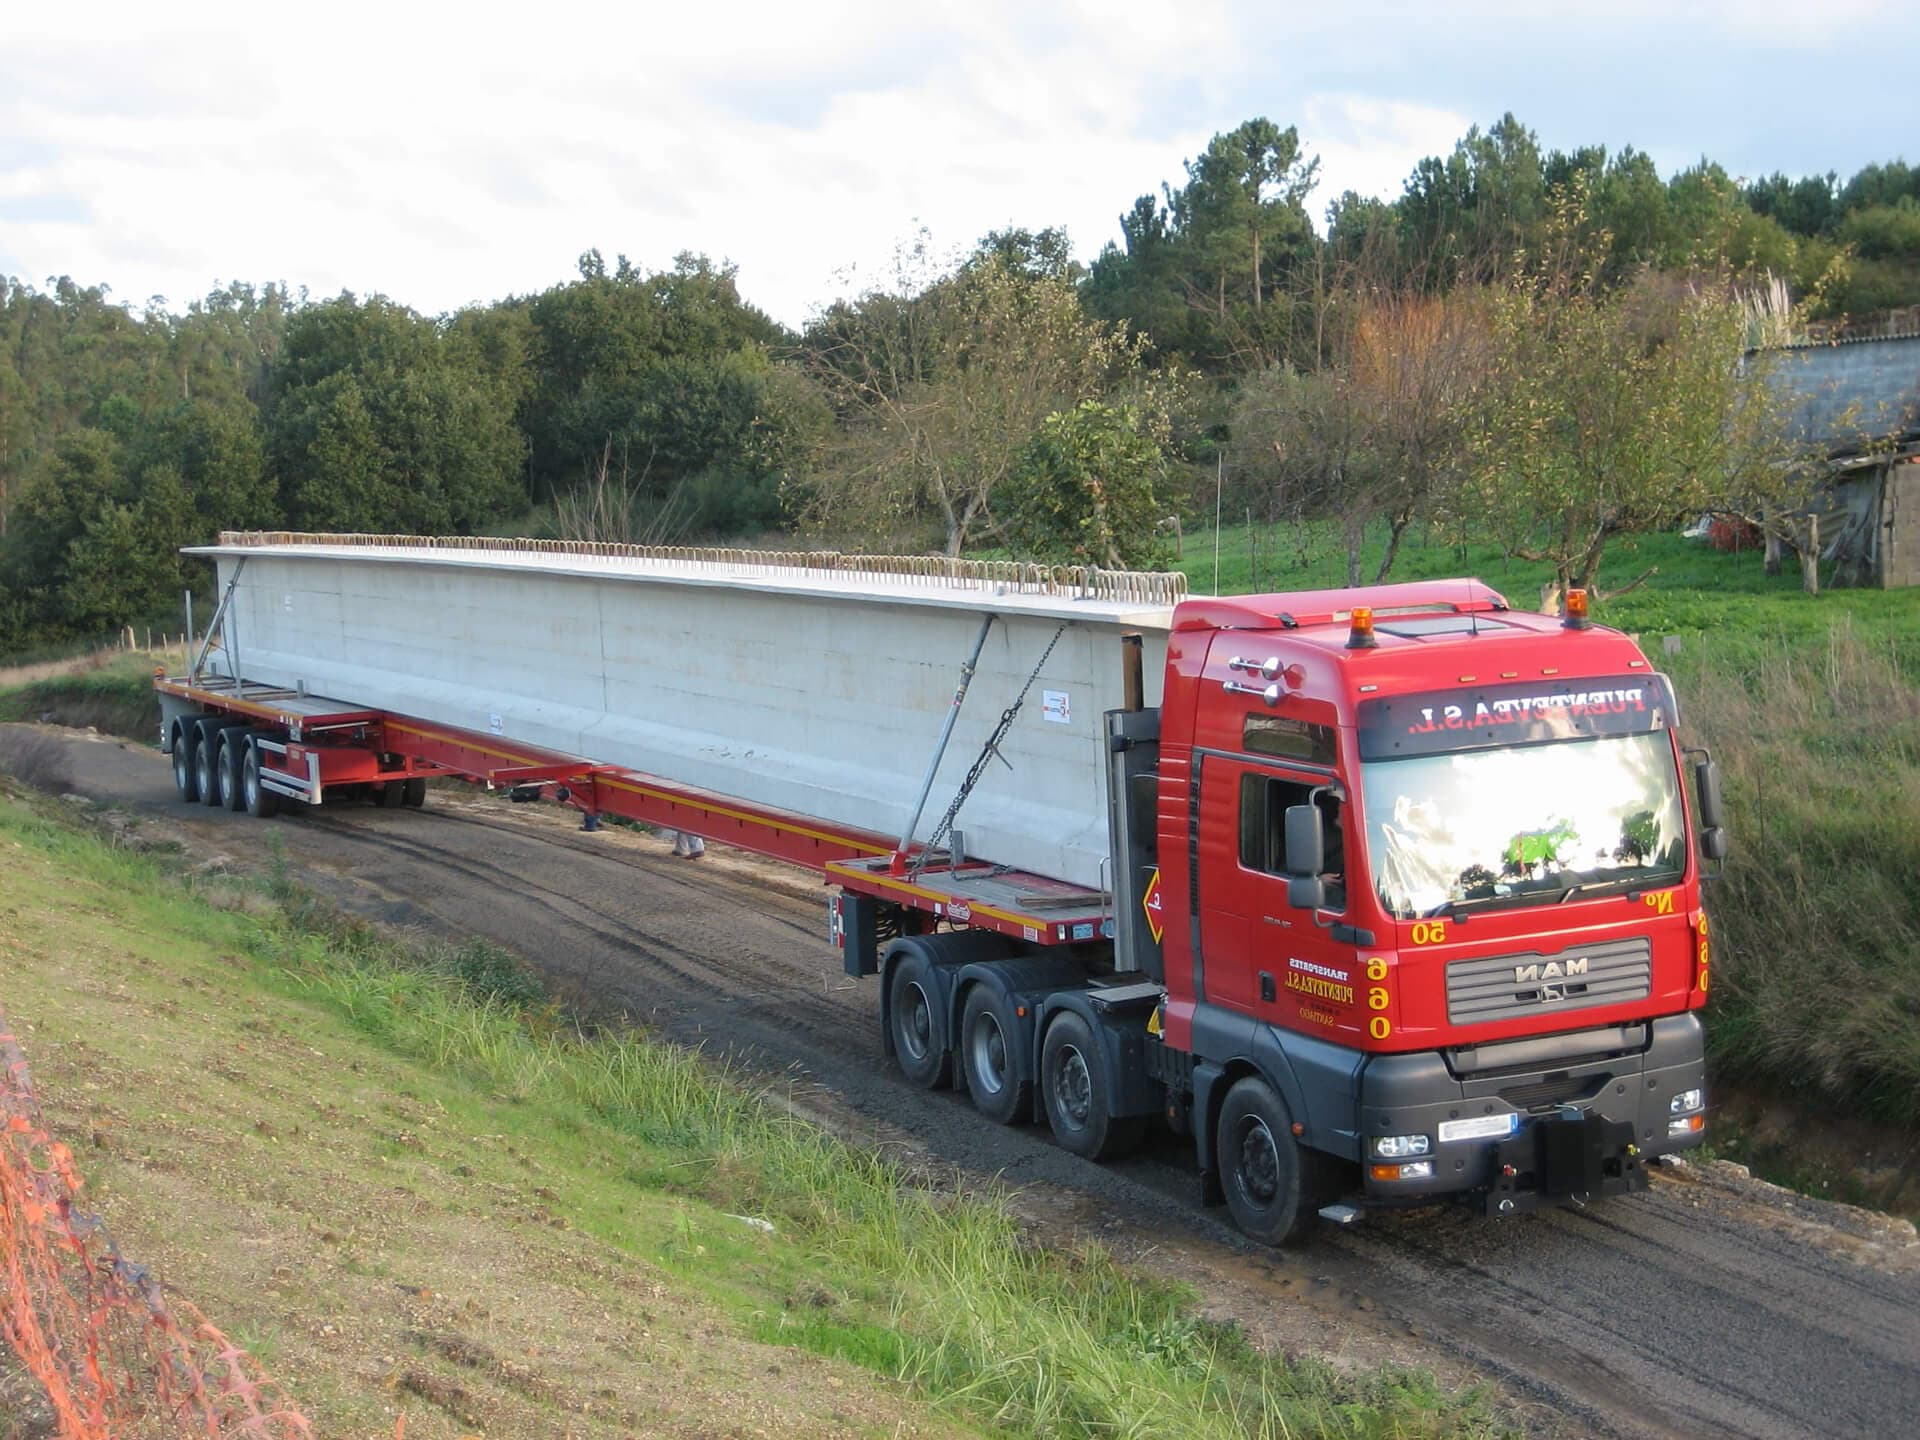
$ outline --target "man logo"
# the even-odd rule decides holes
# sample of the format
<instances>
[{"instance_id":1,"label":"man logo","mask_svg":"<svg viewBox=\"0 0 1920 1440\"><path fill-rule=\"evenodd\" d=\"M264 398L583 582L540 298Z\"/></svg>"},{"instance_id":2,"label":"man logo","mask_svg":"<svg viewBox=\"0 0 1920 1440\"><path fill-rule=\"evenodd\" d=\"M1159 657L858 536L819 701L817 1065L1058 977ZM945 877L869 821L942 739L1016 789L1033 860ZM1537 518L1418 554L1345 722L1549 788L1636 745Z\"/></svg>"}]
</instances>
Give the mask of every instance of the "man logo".
<instances>
[{"instance_id":1,"label":"man logo","mask_svg":"<svg viewBox=\"0 0 1920 1440\"><path fill-rule=\"evenodd\" d=\"M1581 957L1566 961L1553 960L1516 966L1514 972L1516 984L1531 984L1583 976L1588 973L1588 958ZM1563 986L1549 986L1548 988L1563 992ZM1556 994L1553 998L1561 998Z\"/></svg>"}]
</instances>

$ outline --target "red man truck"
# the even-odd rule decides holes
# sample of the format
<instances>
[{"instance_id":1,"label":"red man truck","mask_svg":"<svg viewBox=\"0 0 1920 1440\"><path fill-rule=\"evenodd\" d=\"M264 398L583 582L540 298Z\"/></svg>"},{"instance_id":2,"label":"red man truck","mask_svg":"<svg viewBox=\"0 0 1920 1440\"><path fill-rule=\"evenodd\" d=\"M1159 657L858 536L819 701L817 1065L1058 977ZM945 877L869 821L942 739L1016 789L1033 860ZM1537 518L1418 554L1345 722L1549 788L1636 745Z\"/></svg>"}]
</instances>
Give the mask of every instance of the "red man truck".
<instances>
[{"instance_id":1,"label":"red man truck","mask_svg":"<svg viewBox=\"0 0 1920 1440\"><path fill-rule=\"evenodd\" d=\"M770 675L822 614L828 656L848 654L851 606L873 606L874 563L827 557L692 558L615 546L281 535L221 537L223 674L202 655L189 675L155 680L181 796L263 814L342 792L419 805L429 776L452 775L582 810L658 823L815 868L832 887L829 928L849 974L878 979L880 1047L914 1085L959 1087L991 1122L1045 1121L1064 1148L1095 1161L1121 1153L1155 1123L1193 1139L1203 1194L1263 1242L1297 1242L1320 1217L1346 1223L1369 1209L1458 1201L1494 1216L1643 1189L1649 1159L1701 1143L1705 1111L1702 1023L1710 967L1701 869L1726 853L1717 771L1709 755L1683 746L1673 690L1628 637L1589 621L1584 593L1570 594L1564 620L1518 611L1476 580L1173 601L1166 577L1076 576L1013 586L957 563L915 580L917 602L987 611L918 799L924 804L998 607L1008 628L1038 617L1059 627L983 746L929 844L876 827L852 824L833 784L806 810L759 778L881 748L842 717L814 731L806 715L839 681L815 659L768 715L767 749L696 743L677 751L653 720L637 752L621 726L663 689L662 714L736 716L741 674ZM953 822L982 779L1027 731L1035 748L1019 785L1040 806L1049 752L1094 774L1105 826L1095 885L1071 847L1054 875L970 852ZM587 656L594 700L570 709L564 659L530 662L522 708L469 728L448 720L485 709L434 667L486 617L534 627L542 654ZM1117 634L1115 704L1078 721L1067 689L1047 689L1062 635L1146 613L1164 662L1134 633ZM698 641L705 613L718 634L741 586L778 605L795 638L717 660ZM625 690L615 634L691 636L701 655ZM687 618L623 584L651 567L700 587ZM338 669L408 625L441 627L383 669ZM381 694L319 695L307 673L365 684ZM618 631L610 601L655 609ZM1080 722L1095 753L1060 745ZM594 619L561 624L584 594ZM843 678L851 695L874 694L865 674ZM520 665L496 636L490 664Z\"/></svg>"}]
</instances>

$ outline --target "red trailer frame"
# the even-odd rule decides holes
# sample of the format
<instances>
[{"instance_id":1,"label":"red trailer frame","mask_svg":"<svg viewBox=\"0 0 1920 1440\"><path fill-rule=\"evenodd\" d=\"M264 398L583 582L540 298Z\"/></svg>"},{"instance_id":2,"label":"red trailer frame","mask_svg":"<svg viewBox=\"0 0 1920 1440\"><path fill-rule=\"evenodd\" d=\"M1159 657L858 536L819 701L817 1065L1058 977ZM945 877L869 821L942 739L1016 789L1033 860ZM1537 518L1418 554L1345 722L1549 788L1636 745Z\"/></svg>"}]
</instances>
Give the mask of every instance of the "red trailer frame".
<instances>
[{"instance_id":1,"label":"red trailer frame","mask_svg":"<svg viewBox=\"0 0 1920 1440\"><path fill-rule=\"evenodd\" d=\"M928 931L943 922L986 929L1039 945L1068 945L1112 938L1113 922L1106 896L1044 876L918 850L902 857L889 837L727 797L641 772L404 715L243 681L191 680L156 675L155 690L203 714L247 723L261 736L260 773L283 798L318 805L332 786L397 784L433 777L457 778L493 790L531 791L582 812L584 828L594 829L603 815L681 831L821 873L824 881L916 912ZM170 751L176 741L170 728L161 737Z\"/></svg>"}]
</instances>

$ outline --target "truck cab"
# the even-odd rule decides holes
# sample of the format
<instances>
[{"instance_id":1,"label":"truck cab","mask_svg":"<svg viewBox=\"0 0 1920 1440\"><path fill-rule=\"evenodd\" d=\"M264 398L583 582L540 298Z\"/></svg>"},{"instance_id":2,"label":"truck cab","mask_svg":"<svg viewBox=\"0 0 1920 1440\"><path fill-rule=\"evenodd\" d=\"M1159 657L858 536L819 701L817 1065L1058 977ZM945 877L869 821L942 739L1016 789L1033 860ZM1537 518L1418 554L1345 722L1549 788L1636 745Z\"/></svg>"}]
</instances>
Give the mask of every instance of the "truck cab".
<instances>
[{"instance_id":1,"label":"truck cab","mask_svg":"<svg viewBox=\"0 0 1920 1440\"><path fill-rule=\"evenodd\" d=\"M1724 853L1715 772L1704 758L1688 787L1673 690L1624 634L1587 623L1581 596L1564 620L1510 610L1498 594L1475 581L1187 601L1175 609L1158 739L1154 850L1164 927L1160 1070L1169 1077L1200 1150L1203 1178L1252 1234L1290 1239L1327 1203L1338 1213L1458 1196L1497 1215L1643 1188L1648 1158L1701 1143L1705 1124L1701 1008L1708 986L1707 922L1700 906L1701 859Z\"/></svg>"}]
</instances>

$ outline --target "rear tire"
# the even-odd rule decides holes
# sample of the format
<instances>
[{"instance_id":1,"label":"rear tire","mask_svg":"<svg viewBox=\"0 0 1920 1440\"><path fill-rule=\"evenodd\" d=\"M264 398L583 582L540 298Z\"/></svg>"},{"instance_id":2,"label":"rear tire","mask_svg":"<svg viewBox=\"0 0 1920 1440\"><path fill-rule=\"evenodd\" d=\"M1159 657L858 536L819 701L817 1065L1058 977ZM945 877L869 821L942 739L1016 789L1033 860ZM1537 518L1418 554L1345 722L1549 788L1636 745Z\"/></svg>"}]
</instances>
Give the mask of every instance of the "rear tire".
<instances>
[{"instance_id":1,"label":"rear tire","mask_svg":"<svg viewBox=\"0 0 1920 1440\"><path fill-rule=\"evenodd\" d=\"M952 1084L952 1054L942 1039L937 1007L938 987L934 982L931 965L919 954L909 950L898 962L889 981L889 1023L896 1059L903 1074L914 1084L929 1090L946 1089Z\"/></svg>"},{"instance_id":2,"label":"rear tire","mask_svg":"<svg viewBox=\"0 0 1920 1440\"><path fill-rule=\"evenodd\" d=\"M1234 1084L1223 1101L1217 1132L1217 1162L1228 1205L1239 1228L1253 1240L1279 1246L1300 1244L1318 1223L1319 1168L1317 1154L1300 1146L1292 1134L1292 1120L1279 1096L1265 1079L1249 1075Z\"/></svg>"},{"instance_id":3,"label":"rear tire","mask_svg":"<svg viewBox=\"0 0 1920 1440\"><path fill-rule=\"evenodd\" d=\"M222 727L219 722L201 721L195 728L196 740L193 748L196 793L199 801L210 808L220 806L218 770L219 750Z\"/></svg>"},{"instance_id":4,"label":"rear tire","mask_svg":"<svg viewBox=\"0 0 1920 1440\"><path fill-rule=\"evenodd\" d=\"M269 818L278 812L282 798L278 793L268 789L261 783L262 758L260 748L250 741L246 744L242 758L241 786L243 803L248 814L256 818Z\"/></svg>"},{"instance_id":5,"label":"rear tire","mask_svg":"<svg viewBox=\"0 0 1920 1440\"><path fill-rule=\"evenodd\" d=\"M1058 1015L1048 1027L1042 1046L1040 1083L1044 1108L1057 1141L1070 1152L1095 1161L1115 1158L1133 1148L1145 1132L1147 1116L1113 1117L1109 1108L1110 1086L1105 1054L1085 1018L1068 1010Z\"/></svg>"},{"instance_id":6,"label":"rear tire","mask_svg":"<svg viewBox=\"0 0 1920 1440\"><path fill-rule=\"evenodd\" d=\"M250 747L250 732L243 730L229 730L222 734L215 760L219 791L218 803L221 807L237 812L245 808L242 780L243 756Z\"/></svg>"},{"instance_id":7,"label":"rear tire","mask_svg":"<svg viewBox=\"0 0 1920 1440\"><path fill-rule=\"evenodd\" d=\"M1018 1046L1022 1031L1008 997L984 983L976 983L968 993L961 1024L958 1051L973 1105L983 1116L1002 1124L1013 1124L1031 1114L1031 1082L1022 1076Z\"/></svg>"},{"instance_id":8,"label":"rear tire","mask_svg":"<svg viewBox=\"0 0 1920 1440\"><path fill-rule=\"evenodd\" d=\"M405 781L393 780L375 785L377 803L384 809L398 809L403 802Z\"/></svg>"},{"instance_id":9,"label":"rear tire","mask_svg":"<svg viewBox=\"0 0 1920 1440\"><path fill-rule=\"evenodd\" d=\"M426 780L423 776L405 780L402 790L402 804L410 808L421 808L424 804L427 792Z\"/></svg>"},{"instance_id":10,"label":"rear tire","mask_svg":"<svg viewBox=\"0 0 1920 1440\"><path fill-rule=\"evenodd\" d=\"M199 730L197 723L192 721L175 721L170 747L174 778L179 797L183 802L192 803L199 798L194 748L197 743Z\"/></svg>"}]
</instances>

